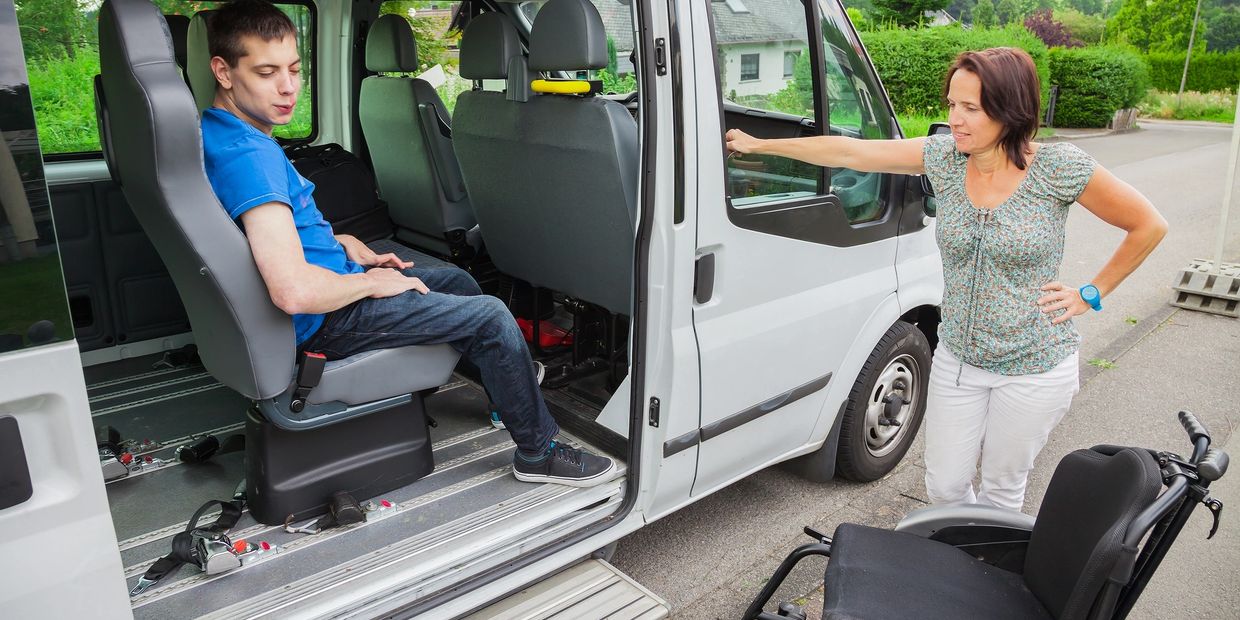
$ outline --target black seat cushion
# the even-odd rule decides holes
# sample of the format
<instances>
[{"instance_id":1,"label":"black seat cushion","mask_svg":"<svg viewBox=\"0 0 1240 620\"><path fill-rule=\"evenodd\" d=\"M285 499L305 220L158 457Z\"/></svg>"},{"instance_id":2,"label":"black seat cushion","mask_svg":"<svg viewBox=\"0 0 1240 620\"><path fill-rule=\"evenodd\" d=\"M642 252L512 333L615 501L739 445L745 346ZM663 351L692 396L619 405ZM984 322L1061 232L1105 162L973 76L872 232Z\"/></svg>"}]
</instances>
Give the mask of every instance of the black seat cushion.
<instances>
[{"instance_id":1,"label":"black seat cushion","mask_svg":"<svg viewBox=\"0 0 1240 620\"><path fill-rule=\"evenodd\" d=\"M937 619L1002 618L1006 620L1034 619L1045 620L1053 617L1025 585L1021 576L983 563L949 545L910 534L845 523L836 529L825 577L824 620L917 618L923 620Z\"/></svg>"}]
</instances>

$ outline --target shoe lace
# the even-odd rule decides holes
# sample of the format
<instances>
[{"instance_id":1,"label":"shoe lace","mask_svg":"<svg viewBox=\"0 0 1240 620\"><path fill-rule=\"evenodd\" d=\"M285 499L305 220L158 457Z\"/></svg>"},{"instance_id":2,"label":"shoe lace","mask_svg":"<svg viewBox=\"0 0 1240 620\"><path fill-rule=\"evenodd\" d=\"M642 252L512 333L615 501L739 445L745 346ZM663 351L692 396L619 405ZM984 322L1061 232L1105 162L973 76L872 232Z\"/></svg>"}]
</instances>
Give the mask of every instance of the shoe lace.
<instances>
[{"instance_id":1,"label":"shoe lace","mask_svg":"<svg viewBox=\"0 0 1240 620\"><path fill-rule=\"evenodd\" d=\"M582 450L573 447L569 445L557 442L553 442L553 450L555 458L568 463L579 468L583 466Z\"/></svg>"}]
</instances>

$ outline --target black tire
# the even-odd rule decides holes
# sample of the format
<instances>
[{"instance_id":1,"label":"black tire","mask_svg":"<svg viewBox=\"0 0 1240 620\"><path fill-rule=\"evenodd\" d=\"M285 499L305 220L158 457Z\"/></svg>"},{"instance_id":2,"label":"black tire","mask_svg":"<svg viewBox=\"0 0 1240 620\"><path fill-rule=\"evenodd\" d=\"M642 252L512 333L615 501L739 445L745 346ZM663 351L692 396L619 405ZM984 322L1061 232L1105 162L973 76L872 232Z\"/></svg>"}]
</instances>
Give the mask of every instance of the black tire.
<instances>
[{"instance_id":1,"label":"black tire","mask_svg":"<svg viewBox=\"0 0 1240 620\"><path fill-rule=\"evenodd\" d=\"M906 454L916 435L924 415L932 353L925 335L912 324L898 320L883 336L864 364L852 388L842 415L836 464L836 471L848 479L859 482L874 481L889 473ZM893 413L900 426L883 425L876 421ZM893 401L889 406L884 399L895 396L902 397L904 405Z\"/></svg>"}]
</instances>

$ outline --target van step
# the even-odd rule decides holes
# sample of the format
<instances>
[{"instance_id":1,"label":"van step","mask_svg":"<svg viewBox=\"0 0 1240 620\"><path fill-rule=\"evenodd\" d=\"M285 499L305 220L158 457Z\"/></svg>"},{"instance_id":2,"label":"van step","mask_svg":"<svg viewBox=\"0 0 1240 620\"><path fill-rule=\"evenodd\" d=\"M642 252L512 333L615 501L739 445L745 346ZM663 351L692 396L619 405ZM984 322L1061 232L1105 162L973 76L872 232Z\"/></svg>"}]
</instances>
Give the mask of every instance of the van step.
<instances>
[{"instance_id":1,"label":"van step","mask_svg":"<svg viewBox=\"0 0 1240 620\"><path fill-rule=\"evenodd\" d=\"M600 559L592 559L581 563L529 587L467 617L466 620L545 620L640 619L644 620L663 618L669 616L670 608L666 602L610 564Z\"/></svg>"}]
</instances>

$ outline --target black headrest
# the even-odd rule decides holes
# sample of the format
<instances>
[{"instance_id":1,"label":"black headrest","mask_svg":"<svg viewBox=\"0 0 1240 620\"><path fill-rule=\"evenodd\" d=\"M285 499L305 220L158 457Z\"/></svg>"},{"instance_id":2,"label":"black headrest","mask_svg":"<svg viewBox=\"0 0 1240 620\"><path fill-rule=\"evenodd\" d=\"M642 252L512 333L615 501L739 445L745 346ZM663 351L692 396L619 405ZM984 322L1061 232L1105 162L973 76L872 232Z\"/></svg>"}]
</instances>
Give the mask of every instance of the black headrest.
<instances>
[{"instance_id":1,"label":"black headrest","mask_svg":"<svg viewBox=\"0 0 1240 620\"><path fill-rule=\"evenodd\" d=\"M190 21L188 16L176 14L169 14L164 16L166 22L172 38L175 59L178 65L184 69L186 65L187 47L187 37Z\"/></svg>"},{"instance_id":2,"label":"black headrest","mask_svg":"<svg viewBox=\"0 0 1240 620\"><path fill-rule=\"evenodd\" d=\"M529 68L534 71L551 71L606 68L608 61L606 32L601 18L595 6L586 0L551 0L540 9L535 19L530 38Z\"/></svg>"},{"instance_id":3,"label":"black headrest","mask_svg":"<svg viewBox=\"0 0 1240 620\"><path fill-rule=\"evenodd\" d=\"M418 70L416 41L409 23L403 17L393 14L387 14L379 17L370 29L366 42L365 57L367 70L375 72L414 72Z\"/></svg>"},{"instance_id":4,"label":"black headrest","mask_svg":"<svg viewBox=\"0 0 1240 620\"><path fill-rule=\"evenodd\" d=\"M460 51L460 73L463 78L473 80L507 78L510 59L523 53L518 33L516 29L505 15L494 12L483 13L472 19L463 34L459 45Z\"/></svg>"}]
</instances>

